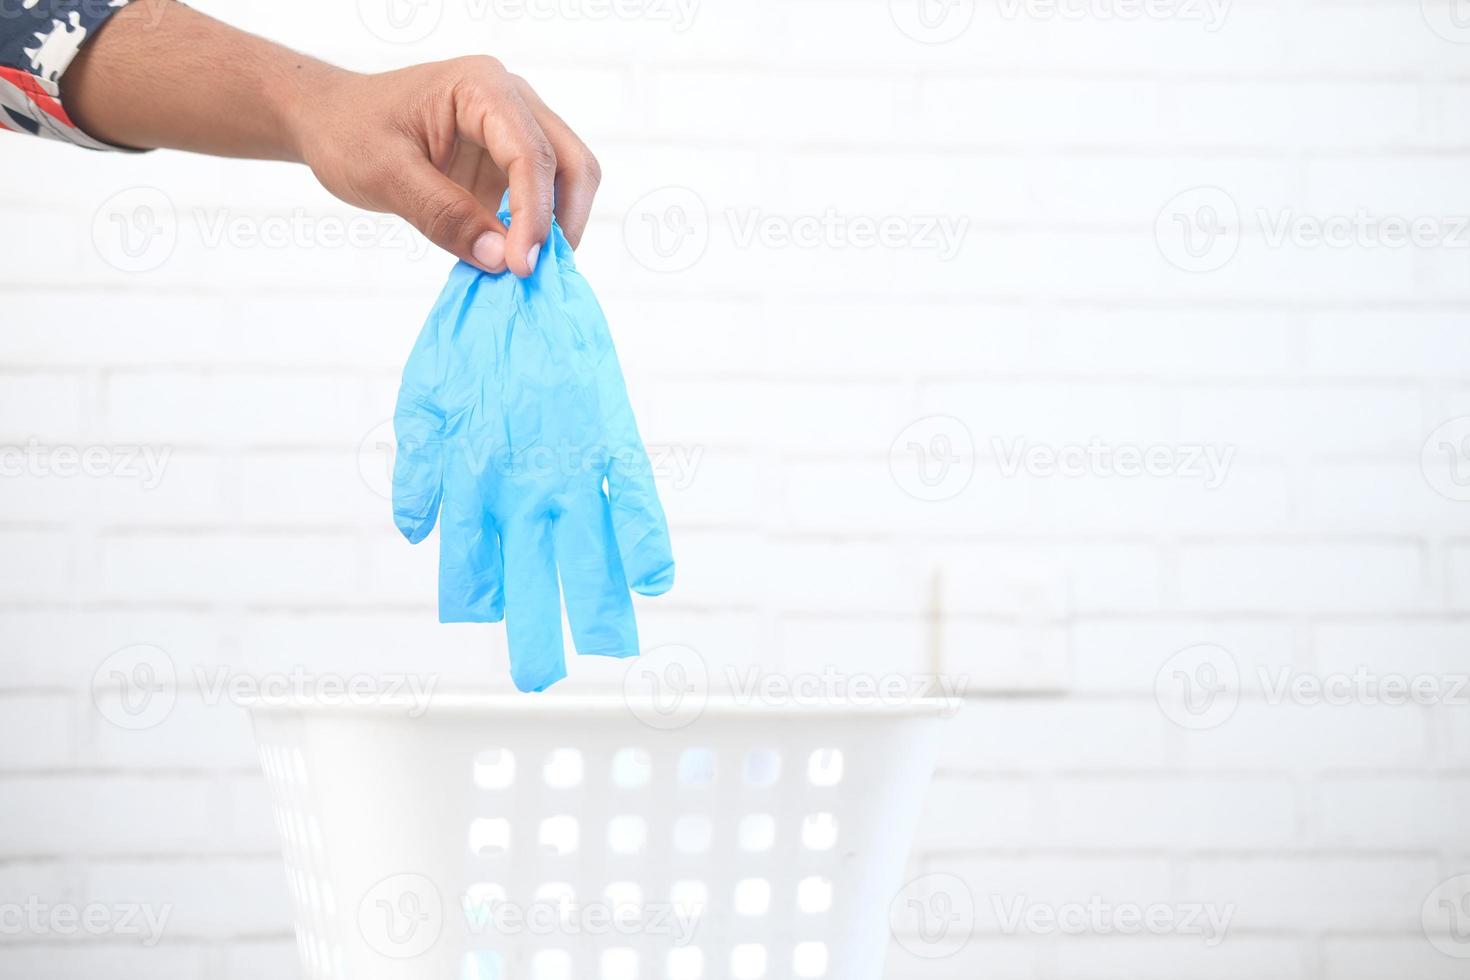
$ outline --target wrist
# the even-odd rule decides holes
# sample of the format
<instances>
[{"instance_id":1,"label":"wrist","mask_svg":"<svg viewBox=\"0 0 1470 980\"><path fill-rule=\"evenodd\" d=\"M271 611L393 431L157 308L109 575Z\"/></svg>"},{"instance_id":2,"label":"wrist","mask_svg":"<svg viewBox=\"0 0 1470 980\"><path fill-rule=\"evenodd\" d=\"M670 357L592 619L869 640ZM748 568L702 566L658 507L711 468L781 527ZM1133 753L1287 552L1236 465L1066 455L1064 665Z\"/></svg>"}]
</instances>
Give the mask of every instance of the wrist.
<instances>
[{"instance_id":1,"label":"wrist","mask_svg":"<svg viewBox=\"0 0 1470 980\"><path fill-rule=\"evenodd\" d=\"M352 72L293 53L264 84L264 97L276 122L283 157L293 162L310 163L312 142L322 129L319 120L325 106L331 104L342 86L358 76Z\"/></svg>"}]
</instances>

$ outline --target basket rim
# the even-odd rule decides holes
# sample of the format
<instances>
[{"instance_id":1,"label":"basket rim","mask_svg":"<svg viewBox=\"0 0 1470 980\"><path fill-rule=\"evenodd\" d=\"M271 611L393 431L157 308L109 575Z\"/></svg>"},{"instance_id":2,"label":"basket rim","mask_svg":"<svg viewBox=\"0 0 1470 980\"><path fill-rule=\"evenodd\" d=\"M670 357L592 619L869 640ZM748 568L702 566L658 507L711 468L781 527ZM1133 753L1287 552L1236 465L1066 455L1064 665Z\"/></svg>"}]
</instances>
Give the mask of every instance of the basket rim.
<instances>
[{"instance_id":1,"label":"basket rim","mask_svg":"<svg viewBox=\"0 0 1470 980\"><path fill-rule=\"evenodd\" d=\"M301 695L263 700L247 706L252 715L303 714L400 714L409 709L441 717L447 714L469 715L500 714L532 715L585 714L639 714L640 709L666 714L653 698L616 695L563 695L438 693L421 700L407 696L381 697L370 702L348 702L343 699ZM887 717L926 717L953 713L950 701L929 697L904 698L900 701L797 698L773 701L727 695L711 695L697 708L685 708L691 720L708 715L726 716L817 715L828 717L881 715Z\"/></svg>"}]
</instances>

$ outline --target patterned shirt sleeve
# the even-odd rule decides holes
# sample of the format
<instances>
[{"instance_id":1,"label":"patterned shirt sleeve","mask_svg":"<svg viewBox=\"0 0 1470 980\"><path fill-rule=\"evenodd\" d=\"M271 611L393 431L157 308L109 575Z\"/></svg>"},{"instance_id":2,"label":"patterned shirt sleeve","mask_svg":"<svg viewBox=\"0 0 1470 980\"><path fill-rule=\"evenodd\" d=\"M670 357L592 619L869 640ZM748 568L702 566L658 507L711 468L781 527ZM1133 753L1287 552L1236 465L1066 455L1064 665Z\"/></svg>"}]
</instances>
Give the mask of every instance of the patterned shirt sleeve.
<instances>
[{"instance_id":1,"label":"patterned shirt sleeve","mask_svg":"<svg viewBox=\"0 0 1470 980\"><path fill-rule=\"evenodd\" d=\"M123 150L90 137L72 121L60 99L60 79L87 38L102 27L108 18L131 0L0 0L0 129L57 139L95 150Z\"/></svg>"}]
</instances>

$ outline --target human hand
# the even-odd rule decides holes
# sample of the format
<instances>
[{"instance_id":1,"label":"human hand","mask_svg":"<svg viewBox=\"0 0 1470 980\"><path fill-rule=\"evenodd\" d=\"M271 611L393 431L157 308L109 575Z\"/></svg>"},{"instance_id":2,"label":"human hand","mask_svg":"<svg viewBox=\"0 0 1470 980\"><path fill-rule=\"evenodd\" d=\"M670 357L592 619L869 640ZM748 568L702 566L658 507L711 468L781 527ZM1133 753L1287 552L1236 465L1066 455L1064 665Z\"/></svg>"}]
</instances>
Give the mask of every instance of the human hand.
<instances>
[{"instance_id":1,"label":"human hand","mask_svg":"<svg viewBox=\"0 0 1470 980\"><path fill-rule=\"evenodd\" d=\"M600 178L598 161L568 125L546 106L526 82L489 57L468 57L372 75L331 70L315 85L291 124L301 156L328 190L347 203L370 210L399 214L444 250L490 273L510 270L522 278L530 275L549 233L553 211L570 244L577 246L585 229ZM509 230L496 218L496 208L508 186L513 220Z\"/></svg>"}]
</instances>

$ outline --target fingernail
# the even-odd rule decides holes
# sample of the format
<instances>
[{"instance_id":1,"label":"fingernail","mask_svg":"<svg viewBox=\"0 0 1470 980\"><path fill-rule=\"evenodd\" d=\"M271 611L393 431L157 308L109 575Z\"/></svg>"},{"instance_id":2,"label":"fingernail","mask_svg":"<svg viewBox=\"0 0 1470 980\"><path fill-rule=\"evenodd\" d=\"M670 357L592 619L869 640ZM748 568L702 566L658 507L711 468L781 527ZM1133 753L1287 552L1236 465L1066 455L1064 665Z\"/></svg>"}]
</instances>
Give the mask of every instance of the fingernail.
<instances>
[{"instance_id":1,"label":"fingernail","mask_svg":"<svg viewBox=\"0 0 1470 980\"><path fill-rule=\"evenodd\" d=\"M532 273L535 270L541 249L539 242L531 247L527 254L527 263Z\"/></svg>"},{"instance_id":2,"label":"fingernail","mask_svg":"<svg viewBox=\"0 0 1470 980\"><path fill-rule=\"evenodd\" d=\"M476 262L484 269L491 272L500 272L505 270L505 241L503 236L492 232L487 232L476 240L472 248L472 255Z\"/></svg>"}]
</instances>

